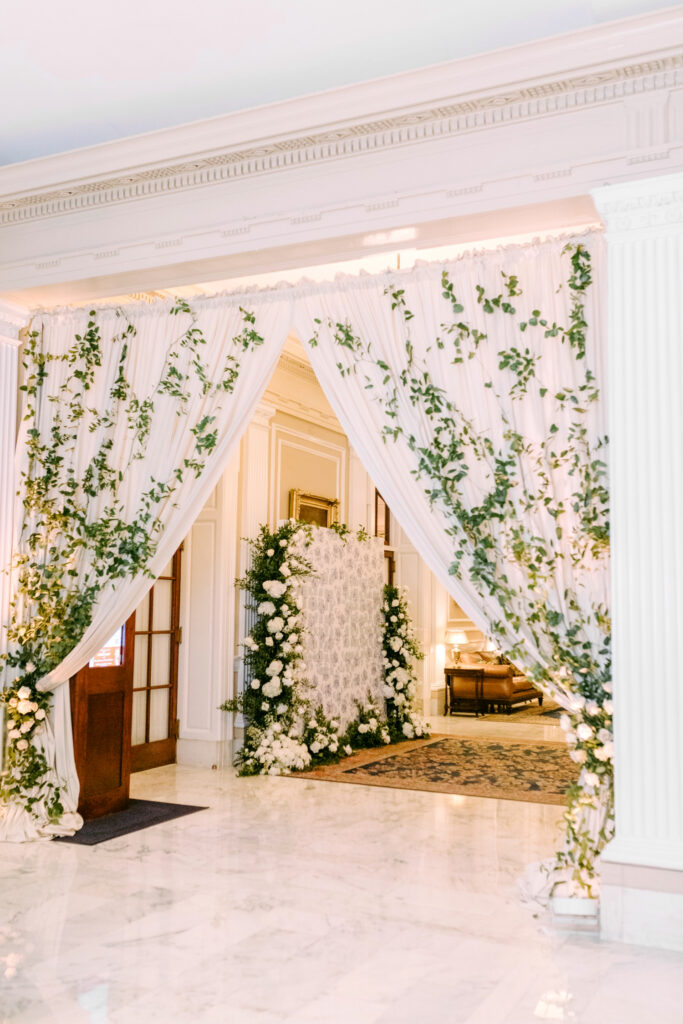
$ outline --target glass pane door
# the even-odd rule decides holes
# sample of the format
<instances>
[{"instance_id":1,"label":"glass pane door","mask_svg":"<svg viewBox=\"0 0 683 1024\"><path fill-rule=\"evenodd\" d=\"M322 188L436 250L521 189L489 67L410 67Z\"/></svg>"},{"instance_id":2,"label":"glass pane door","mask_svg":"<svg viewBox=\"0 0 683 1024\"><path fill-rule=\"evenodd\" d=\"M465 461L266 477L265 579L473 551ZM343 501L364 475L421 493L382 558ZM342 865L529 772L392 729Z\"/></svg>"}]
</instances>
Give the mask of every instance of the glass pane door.
<instances>
[{"instance_id":1,"label":"glass pane door","mask_svg":"<svg viewBox=\"0 0 683 1024\"><path fill-rule=\"evenodd\" d=\"M180 641L179 614L181 549L179 549L157 580L135 613L132 625L134 638L133 707L132 721L133 771L170 763L175 760L176 731L178 645Z\"/></svg>"}]
</instances>

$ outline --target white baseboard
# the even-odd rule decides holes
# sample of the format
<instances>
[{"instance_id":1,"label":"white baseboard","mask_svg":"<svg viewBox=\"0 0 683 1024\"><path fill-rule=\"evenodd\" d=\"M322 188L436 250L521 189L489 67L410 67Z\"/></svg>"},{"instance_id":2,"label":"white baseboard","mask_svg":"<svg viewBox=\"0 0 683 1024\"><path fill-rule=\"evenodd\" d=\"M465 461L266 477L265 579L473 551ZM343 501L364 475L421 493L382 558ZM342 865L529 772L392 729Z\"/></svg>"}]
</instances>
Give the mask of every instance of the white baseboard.
<instances>
[{"instance_id":1,"label":"white baseboard","mask_svg":"<svg viewBox=\"0 0 683 1024\"><path fill-rule=\"evenodd\" d=\"M216 741L205 741L180 738L177 744L176 759L178 764L197 767L222 768L231 766L234 754L234 740Z\"/></svg>"}]
</instances>

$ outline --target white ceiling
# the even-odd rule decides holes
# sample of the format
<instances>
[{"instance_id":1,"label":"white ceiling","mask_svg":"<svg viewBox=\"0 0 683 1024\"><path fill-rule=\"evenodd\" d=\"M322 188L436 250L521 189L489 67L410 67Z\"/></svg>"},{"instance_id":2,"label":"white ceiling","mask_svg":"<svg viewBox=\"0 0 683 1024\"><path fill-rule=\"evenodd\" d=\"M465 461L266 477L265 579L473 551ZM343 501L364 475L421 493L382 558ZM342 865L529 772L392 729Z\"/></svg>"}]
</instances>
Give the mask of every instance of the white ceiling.
<instances>
[{"instance_id":1,"label":"white ceiling","mask_svg":"<svg viewBox=\"0 0 683 1024\"><path fill-rule=\"evenodd\" d=\"M3 5L0 47L0 164L12 163L209 117L495 49L670 6L660 0L414 0L162 0L36 0Z\"/></svg>"}]
</instances>

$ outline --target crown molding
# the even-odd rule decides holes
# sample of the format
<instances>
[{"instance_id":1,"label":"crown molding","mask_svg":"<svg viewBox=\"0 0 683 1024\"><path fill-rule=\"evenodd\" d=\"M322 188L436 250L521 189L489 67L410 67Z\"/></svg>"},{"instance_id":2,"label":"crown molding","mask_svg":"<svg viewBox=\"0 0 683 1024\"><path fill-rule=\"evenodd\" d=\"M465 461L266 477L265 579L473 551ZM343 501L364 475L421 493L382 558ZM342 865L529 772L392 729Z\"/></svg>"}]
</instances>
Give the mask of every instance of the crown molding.
<instances>
[{"instance_id":1,"label":"crown molding","mask_svg":"<svg viewBox=\"0 0 683 1024\"><path fill-rule=\"evenodd\" d=\"M169 194L180 193L307 166L318 165L372 153L392 151L422 142L458 136L525 122L676 87L683 86L683 47L677 52L626 64L596 65L574 76L535 80L499 91L453 97L434 106L425 106L392 113L380 112L368 119L330 125L322 131L260 140L252 145L196 154L187 160L129 169L124 173L92 180L76 181L41 192L6 194L0 197L0 226L37 220ZM664 148L661 153L646 153L641 160L665 159L669 152ZM543 173L539 179L572 173L562 168ZM182 240L168 239L158 242L160 248L183 244ZM99 255L103 259L115 253L104 251ZM250 230L245 225L232 233Z\"/></svg>"},{"instance_id":2,"label":"crown molding","mask_svg":"<svg viewBox=\"0 0 683 1024\"><path fill-rule=\"evenodd\" d=\"M46 306L229 279L407 249L419 249L579 228L597 220L590 193L599 186L683 170L683 5L646 16L228 116L0 169L0 293L23 304Z\"/></svg>"}]
</instances>

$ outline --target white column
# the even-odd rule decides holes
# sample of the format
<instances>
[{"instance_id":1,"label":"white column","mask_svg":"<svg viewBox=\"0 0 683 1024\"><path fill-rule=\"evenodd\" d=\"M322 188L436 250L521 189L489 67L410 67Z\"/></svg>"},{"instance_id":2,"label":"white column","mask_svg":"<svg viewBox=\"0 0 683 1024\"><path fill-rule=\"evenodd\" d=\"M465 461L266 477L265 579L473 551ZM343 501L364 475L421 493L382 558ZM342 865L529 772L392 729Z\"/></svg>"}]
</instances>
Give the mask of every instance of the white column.
<instances>
[{"instance_id":1,"label":"white column","mask_svg":"<svg viewBox=\"0 0 683 1024\"><path fill-rule=\"evenodd\" d=\"M14 471L14 461L17 419L18 375L18 358L20 345L19 332L28 322L28 312L20 307L0 300L0 654L6 651L6 632L9 613L10 581L6 570L11 562L13 538L13 514L15 490Z\"/></svg>"},{"instance_id":2,"label":"white column","mask_svg":"<svg viewBox=\"0 0 683 1024\"><path fill-rule=\"evenodd\" d=\"M683 223L683 173L600 188L593 195L607 228L608 260L608 388L612 517L612 593L616 811L616 836L602 855L601 930L606 938L683 950L683 675L679 665L683 623Z\"/></svg>"}]
</instances>

